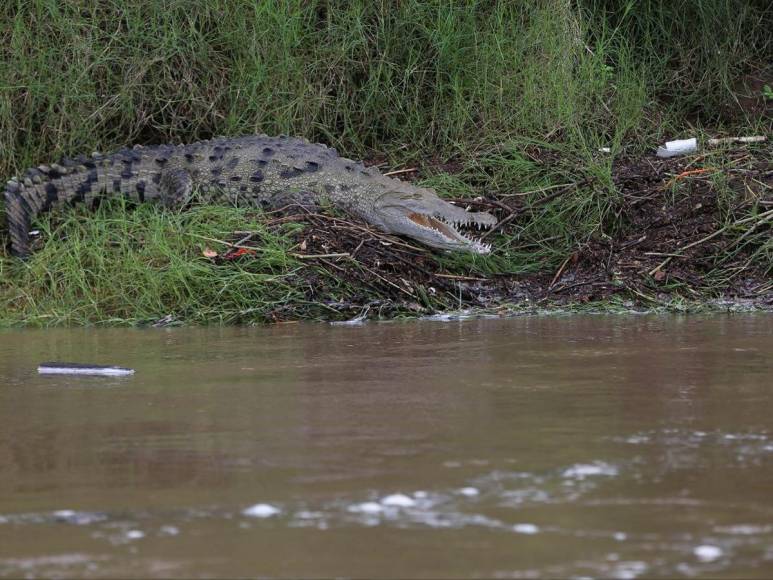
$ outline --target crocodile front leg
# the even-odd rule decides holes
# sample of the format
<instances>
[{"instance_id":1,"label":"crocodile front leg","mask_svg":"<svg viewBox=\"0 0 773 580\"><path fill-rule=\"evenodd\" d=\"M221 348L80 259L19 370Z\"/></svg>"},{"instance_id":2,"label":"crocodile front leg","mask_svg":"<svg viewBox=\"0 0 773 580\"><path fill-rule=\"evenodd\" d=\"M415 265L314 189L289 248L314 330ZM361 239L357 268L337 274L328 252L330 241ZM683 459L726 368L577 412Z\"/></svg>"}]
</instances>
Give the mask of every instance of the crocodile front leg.
<instances>
[{"instance_id":1,"label":"crocodile front leg","mask_svg":"<svg viewBox=\"0 0 773 580\"><path fill-rule=\"evenodd\" d=\"M191 174L185 169L169 168L162 171L159 182L160 198L163 205L170 208L181 207L185 205L190 201L193 190L193 180Z\"/></svg>"}]
</instances>

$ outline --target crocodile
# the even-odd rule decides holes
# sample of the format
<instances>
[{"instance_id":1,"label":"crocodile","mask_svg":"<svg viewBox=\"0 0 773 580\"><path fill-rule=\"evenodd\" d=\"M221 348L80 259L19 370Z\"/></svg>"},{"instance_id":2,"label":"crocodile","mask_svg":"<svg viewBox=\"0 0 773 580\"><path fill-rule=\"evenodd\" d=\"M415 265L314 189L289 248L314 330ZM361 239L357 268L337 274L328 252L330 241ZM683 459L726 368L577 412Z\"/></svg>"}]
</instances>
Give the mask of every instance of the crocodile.
<instances>
[{"instance_id":1,"label":"crocodile","mask_svg":"<svg viewBox=\"0 0 773 580\"><path fill-rule=\"evenodd\" d=\"M490 228L498 220L489 213L468 211L442 200L433 189L421 187L381 174L377 169L338 155L335 149L295 137L255 135L234 138L222 137L190 144L146 146L135 146L104 155L96 153L29 169L22 177L8 181L4 195L12 254L24 258L31 253L30 229L37 215L54 207L81 202L92 206L105 196L121 196L137 202L155 201L172 208L185 206L193 199L272 208L295 204L316 209L326 202L358 217L386 233L407 236L433 248L485 254L492 248L468 232Z\"/></svg>"}]
</instances>

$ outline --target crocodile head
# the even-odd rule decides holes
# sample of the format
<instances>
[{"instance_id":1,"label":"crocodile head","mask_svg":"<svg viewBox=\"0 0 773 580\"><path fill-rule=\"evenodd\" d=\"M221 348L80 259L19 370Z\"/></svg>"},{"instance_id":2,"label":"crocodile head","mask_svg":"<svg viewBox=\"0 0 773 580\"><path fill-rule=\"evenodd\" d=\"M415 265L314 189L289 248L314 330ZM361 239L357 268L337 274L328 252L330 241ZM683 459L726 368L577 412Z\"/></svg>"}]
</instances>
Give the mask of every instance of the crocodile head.
<instances>
[{"instance_id":1,"label":"crocodile head","mask_svg":"<svg viewBox=\"0 0 773 580\"><path fill-rule=\"evenodd\" d=\"M474 233L489 228L498 222L493 215L483 212L469 212L442 200L431 189L406 186L388 190L377 198L370 217L372 222L382 227L385 231L410 237L432 247L448 250L465 251L480 254L488 254L492 248L475 237Z\"/></svg>"}]
</instances>

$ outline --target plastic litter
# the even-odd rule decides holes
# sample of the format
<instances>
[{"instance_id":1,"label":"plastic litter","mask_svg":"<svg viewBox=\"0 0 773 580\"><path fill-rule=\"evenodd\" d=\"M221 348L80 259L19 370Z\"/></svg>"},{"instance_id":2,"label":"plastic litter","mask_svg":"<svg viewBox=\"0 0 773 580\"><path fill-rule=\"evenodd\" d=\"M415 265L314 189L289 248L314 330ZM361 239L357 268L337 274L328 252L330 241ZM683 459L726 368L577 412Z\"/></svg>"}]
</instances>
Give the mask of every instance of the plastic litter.
<instances>
[{"instance_id":1,"label":"plastic litter","mask_svg":"<svg viewBox=\"0 0 773 580\"><path fill-rule=\"evenodd\" d=\"M690 138L688 139L669 141L665 143L665 146L658 147L656 155L659 157L664 158L672 157L696 152L698 149L697 138Z\"/></svg>"},{"instance_id":2,"label":"plastic litter","mask_svg":"<svg viewBox=\"0 0 773 580\"><path fill-rule=\"evenodd\" d=\"M666 142L664 146L658 147L656 154L658 157L665 158L697 152L698 148L697 138L690 138L688 139L676 140ZM763 142L767 140L767 136L732 136L734 137L713 138L705 140L705 145L714 147L722 145L738 143L738 144L755 143Z\"/></svg>"},{"instance_id":3,"label":"plastic litter","mask_svg":"<svg viewBox=\"0 0 773 580\"><path fill-rule=\"evenodd\" d=\"M709 146L717 146L725 144L740 143L757 143L766 141L767 137L765 136L738 136L734 137L714 138L706 140Z\"/></svg>"}]
</instances>

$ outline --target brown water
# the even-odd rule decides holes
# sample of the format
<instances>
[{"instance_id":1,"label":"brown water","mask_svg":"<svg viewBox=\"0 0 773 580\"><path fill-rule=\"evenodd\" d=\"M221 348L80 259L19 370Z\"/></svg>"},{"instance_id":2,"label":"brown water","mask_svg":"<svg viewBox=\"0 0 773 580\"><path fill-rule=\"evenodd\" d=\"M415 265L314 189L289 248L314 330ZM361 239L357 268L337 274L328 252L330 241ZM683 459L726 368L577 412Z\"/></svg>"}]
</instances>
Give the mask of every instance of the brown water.
<instances>
[{"instance_id":1,"label":"brown water","mask_svg":"<svg viewBox=\"0 0 773 580\"><path fill-rule=\"evenodd\" d=\"M0 334L0 576L257 576L462 577L645 576L772 577L773 561L773 317L767 314L707 317L555 317L439 322L377 323L361 326L289 325L252 329L91 330L8 331ZM36 365L47 360L111 363L137 368L129 378L37 376Z\"/></svg>"}]
</instances>

